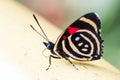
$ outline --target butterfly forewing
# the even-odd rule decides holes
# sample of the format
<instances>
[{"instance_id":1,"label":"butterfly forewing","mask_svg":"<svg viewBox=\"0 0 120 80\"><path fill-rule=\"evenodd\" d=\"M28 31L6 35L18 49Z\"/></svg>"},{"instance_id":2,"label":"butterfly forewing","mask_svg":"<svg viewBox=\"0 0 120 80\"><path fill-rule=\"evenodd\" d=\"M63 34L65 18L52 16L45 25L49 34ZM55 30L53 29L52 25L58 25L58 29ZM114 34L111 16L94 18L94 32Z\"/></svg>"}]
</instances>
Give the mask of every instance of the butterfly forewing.
<instances>
[{"instance_id":1,"label":"butterfly forewing","mask_svg":"<svg viewBox=\"0 0 120 80\"><path fill-rule=\"evenodd\" d=\"M55 46L54 44L53 52L57 55L64 58L66 57L70 57L76 60L82 60L87 61L100 59L100 58L102 54L102 39L100 35L100 30L101 28L99 16L95 13L89 13L83 16L78 19L73 23L60 35L56 41Z\"/></svg>"}]
</instances>

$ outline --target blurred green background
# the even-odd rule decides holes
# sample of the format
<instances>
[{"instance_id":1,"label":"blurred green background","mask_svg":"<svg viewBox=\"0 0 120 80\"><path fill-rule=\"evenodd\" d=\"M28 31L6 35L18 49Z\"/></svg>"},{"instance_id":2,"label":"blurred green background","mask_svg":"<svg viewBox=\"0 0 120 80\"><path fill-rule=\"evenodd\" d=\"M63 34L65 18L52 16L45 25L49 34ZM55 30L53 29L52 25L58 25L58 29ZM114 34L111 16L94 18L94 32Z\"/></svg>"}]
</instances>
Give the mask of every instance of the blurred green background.
<instances>
[{"instance_id":1,"label":"blurred green background","mask_svg":"<svg viewBox=\"0 0 120 80\"><path fill-rule=\"evenodd\" d=\"M104 59L105 59L115 66L120 69L120 35L120 0L86 0L52 0L16 0L18 1L26 6L44 17L55 25L62 29L67 28L67 26L73 22L75 20L81 16L85 14L90 12L94 12L98 13L101 19L102 25L101 23L102 31L102 36L104 40L104 53L103 55Z\"/></svg>"}]
</instances>

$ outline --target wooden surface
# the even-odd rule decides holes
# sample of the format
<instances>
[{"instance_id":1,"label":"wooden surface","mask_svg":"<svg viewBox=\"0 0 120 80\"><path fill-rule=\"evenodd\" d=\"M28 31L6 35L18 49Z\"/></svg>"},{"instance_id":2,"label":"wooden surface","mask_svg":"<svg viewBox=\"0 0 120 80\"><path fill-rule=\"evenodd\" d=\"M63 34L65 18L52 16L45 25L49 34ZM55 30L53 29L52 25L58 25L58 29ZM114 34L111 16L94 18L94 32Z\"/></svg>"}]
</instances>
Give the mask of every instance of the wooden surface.
<instances>
[{"instance_id":1,"label":"wooden surface","mask_svg":"<svg viewBox=\"0 0 120 80\"><path fill-rule=\"evenodd\" d=\"M29 25L32 24L36 29L40 31L32 15L34 12L31 11L20 4L12 0L1 0L0 3L0 80L22 80L71 80L120 80L120 71L103 59L95 61L89 62L75 62L74 60L74 63L79 70L76 70L70 63L63 59L58 60L54 59L52 59L52 64L49 70L48 71L44 70L48 67L48 57L51 53L47 50L42 54L42 52L45 48L45 47L42 42L45 40L41 38L41 37L32 30ZM48 36L50 40L54 42L58 36L61 32L62 31L56 28L56 27L45 20L41 17L37 15L36 15L41 25Z\"/></svg>"}]
</instances>

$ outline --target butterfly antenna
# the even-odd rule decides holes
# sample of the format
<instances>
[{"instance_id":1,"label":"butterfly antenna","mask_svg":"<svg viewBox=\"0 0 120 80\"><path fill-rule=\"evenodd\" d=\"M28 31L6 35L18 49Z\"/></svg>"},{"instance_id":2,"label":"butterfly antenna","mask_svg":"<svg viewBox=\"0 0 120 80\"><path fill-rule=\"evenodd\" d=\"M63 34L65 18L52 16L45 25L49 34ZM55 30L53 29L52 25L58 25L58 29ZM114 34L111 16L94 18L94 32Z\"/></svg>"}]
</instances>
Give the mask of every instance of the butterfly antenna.
<instances>
[{"instance_id":1,"label":"butterfly antenna","mask_svg":"<svg viewBox=\"0 0 120 80\"><path fill-rule=\"evenodd\" d=\"M33 16L39 27L43 34L42 36L31 24L30 27L37 33L47 41L49 42L49 40L41 26L38 21L35 15L33 13ZM43 37L43 35L44 35L44 36Z\"/></svg>"},{"instance_id":2,"label":"butterfly antenna","mask_svg":"<svg viewBox=\"0 0 120 80\"><path fill-rule=\"evenodd\" d=\"M47 41L49 41L47 38L42 35L31 25L30 26L31 28L42 37Z\"/></svg>"}]
</instances>

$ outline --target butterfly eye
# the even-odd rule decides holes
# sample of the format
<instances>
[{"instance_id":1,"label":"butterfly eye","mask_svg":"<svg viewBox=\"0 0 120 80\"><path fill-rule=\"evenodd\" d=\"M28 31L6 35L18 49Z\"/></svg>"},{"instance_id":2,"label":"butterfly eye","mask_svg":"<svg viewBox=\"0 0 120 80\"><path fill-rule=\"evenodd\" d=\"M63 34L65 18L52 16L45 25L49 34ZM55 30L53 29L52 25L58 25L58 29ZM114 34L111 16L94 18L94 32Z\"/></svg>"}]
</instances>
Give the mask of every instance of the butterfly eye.
<instances>
[{"instance_id":1,"label":"butterfly eye","mask_svg":"<svg viewBox=\"0 0 120 80\"><path fill-rule=\"evenodd\" d=\"M75 41L79 41L80 40L80 36L76 36L78 37L75 37Z\"/></svg>"}]
</instances>

